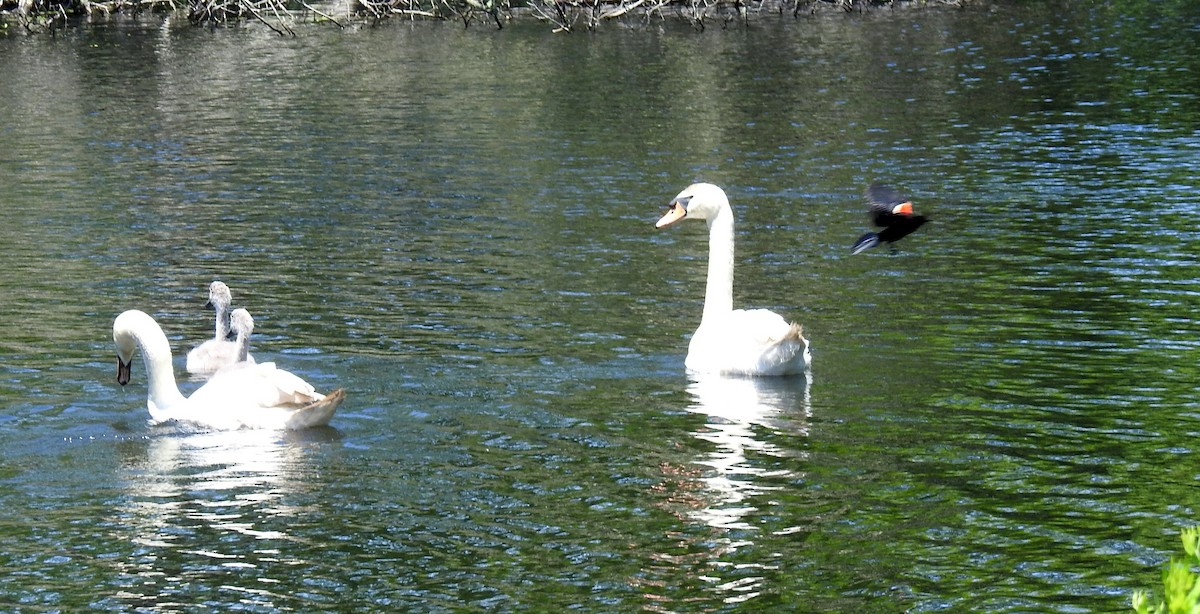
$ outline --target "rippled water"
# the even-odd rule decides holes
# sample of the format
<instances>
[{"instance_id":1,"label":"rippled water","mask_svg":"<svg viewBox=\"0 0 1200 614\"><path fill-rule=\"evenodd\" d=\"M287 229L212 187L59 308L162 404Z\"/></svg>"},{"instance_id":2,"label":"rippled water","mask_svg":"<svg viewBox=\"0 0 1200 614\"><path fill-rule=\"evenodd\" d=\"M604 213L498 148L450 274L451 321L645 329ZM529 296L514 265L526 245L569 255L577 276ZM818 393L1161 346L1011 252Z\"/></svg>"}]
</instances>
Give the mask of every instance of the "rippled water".
<instances>
[{"instance_id":1,"label":"rippled water","mask_svg":"<svg viewBox=\"0 0 1200 614\"><path fill-rule=\"evenodd\" d=\"M315 26L288 40L253 26L213 31L144 22L94 26L53 36L0 35L0 170L3 174L0 371L1 608L14 610L471 611L873 611L1105 612L1125 609L1130 589L1153 586L1181 527L1196 523L1196 261L1196 179L1200 156L1196 11L1168 6L1131 18L1100 7L1007 7L808 17L698 32L670 25L557 36L536 25L464 30L455 24L392 24L341 31ZM218 277L255 316L254 350L323 388L346 387L350 396L329 427L299 433L215 432L147 424L144 372L125 391L115 384L111 319L127 307L147 310L165 327L177 356L212 334L203 292ZM815 353L812 377L770 381L686 378L681 363L701 309L706 239L702 224L652 228L669 198L694 179L725 185L738 215L737 303L776 309L804 323ZM933 222L889 252L850 257L847 248L866 226L861 190L874 179L901 187Z\"/></svg>"}]
</instances>

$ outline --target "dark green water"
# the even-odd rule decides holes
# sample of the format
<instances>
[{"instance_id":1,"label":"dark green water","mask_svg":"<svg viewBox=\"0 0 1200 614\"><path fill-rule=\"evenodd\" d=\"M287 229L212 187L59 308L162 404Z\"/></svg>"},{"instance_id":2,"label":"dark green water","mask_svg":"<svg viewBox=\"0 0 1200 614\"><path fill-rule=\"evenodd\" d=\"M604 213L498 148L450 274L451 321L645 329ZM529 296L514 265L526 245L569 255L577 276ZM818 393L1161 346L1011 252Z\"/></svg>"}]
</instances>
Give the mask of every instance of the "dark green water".
<instances>
[{"instance_id":1,"label":"dark green water","mask_svg":"<svg viewBox=\"0 0 1200 614\"><path fill-rule=\"evenodd\" d=\"M345 31L313 26L286 40L253 26L214 31L158 24L99 25L49 36L0 35L0 326L0 609L8 611L481 611L1108 612L1125 610L1131 589L1153 586L1181 528L1198 522L1197 263L1200 159L1200 13L1126 16L1102 7L1054 6L757 20L752 28L612 27L599 34L553 35L542 25L463 29L455 24L396 24ZM147 426L144 373L125 391L116 386L110 323L119 311L137 307L154 315L169 333L181 374L183 352L212 334L203 289L223 279L256 320L253 354L350 395L329 428L300 433L203 433L184 426ZM696 179L724 185L738 215L736 303L775 309L803 323L815 347L811 379L689 381L681 364L702 307L706 235L699 223L653 229L669 198ZM898 246L850 258L848 247L866 226L861 190L874 179L896 184L934 221Z\"/></svg>"}]
</instances>

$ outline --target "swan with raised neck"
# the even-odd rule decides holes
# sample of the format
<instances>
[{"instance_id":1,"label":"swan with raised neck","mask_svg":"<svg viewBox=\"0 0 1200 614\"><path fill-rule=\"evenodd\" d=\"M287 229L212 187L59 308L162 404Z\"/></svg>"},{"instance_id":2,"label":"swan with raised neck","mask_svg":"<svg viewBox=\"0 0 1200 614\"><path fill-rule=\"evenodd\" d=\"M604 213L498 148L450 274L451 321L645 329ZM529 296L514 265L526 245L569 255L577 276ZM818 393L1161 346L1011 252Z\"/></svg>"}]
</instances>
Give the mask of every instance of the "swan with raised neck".
<instances>
[{"instance_id":1,"label":"swan with raised neck","mask_svg":"<svg viewBox=\"0 0 1200 614\"><path fill-rule=\"evenodd\" d=\"M718 186L707 183L696 183L686 188L670 201L668 212L657 221L656 227L661 228L685 219L700 219L706 222L709 232L709 254L704 307L699 325L690 342L685 366L693 372L761 376L784 375L804 372L811 364L809 345L799 324L791 323L778 314L765 309L743 310L733 308L734 215L725 192Z\"/></svg>"}]
</instances>

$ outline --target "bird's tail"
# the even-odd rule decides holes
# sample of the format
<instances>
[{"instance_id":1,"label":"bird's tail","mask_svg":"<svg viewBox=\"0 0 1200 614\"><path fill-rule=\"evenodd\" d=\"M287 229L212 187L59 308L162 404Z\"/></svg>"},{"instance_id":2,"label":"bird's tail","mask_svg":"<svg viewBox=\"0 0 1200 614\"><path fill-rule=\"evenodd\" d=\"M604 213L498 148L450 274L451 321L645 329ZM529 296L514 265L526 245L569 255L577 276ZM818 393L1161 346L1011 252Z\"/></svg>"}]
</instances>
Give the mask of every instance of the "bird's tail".
<instances>
[{"instance_id":1,"label":"bird's tail","mask_svg":"<svg viewBox=\"0 0 1200 614\"><path fill-rule=\"evenodd\" d=\"M801 373L808 369L811 362L811 354L808 340L804 337L802 325L795 323L791 323L788 331L763 354L760 364L760 374L779 375L796 374ZM769 369L763 366L769 364Z\"/></svg>"},{"instance_id":2,"label":"bird's tail","mask_svg":"<svg viewBox=\"0 0 1200 614\"><path fill-rule=\"evenodd\" d=\"M790 327L787 333L783 338L783 340L795 340L807 343L807 341L803 335L803 326L797 323L790 323Z\"/></svg>"},{"instance_id":3,"label":"bird's tail","mask_svg":"<svg viewBox=\"0 0 1200 614\"><path fill-rule=\"evenodd\" d=\"M295 410L286 423L286 427L294 430L327 425L335 412L345 398L345 390L340 387L322 398Z\"/></svg>"},{"instance_id":4,"label":"bird's tail","mask_svg":"<svg viewBox=\"0 0 1200 614\"><path fill-rule=\"evenodd\" d=\"M868 232L860 237L852 246L852 254L858 254L866 250L877 246L880 242L879 235L873 232Z\"/></svg>"}]
</instances>

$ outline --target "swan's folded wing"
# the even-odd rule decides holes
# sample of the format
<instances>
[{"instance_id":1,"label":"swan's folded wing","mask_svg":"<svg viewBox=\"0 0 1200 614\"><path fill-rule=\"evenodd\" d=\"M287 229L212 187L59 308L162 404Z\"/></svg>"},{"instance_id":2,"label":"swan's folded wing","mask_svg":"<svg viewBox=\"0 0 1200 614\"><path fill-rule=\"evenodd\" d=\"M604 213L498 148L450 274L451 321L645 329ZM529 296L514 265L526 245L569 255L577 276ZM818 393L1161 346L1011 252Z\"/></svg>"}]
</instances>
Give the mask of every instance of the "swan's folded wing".
<instances>
[{"instance_id":1,"label":"swan's folded wing","mask_svg":"<svg viewBox=\"0 0 1200 614\"><path fill-rule=\"evenodd\" d=\"M275 404L293 404L304 405L325 399L324 395L317 392L313 386L298 376L288 371L277 368L274 363L263 363L261 371L264 378L268 378L274 388L278 400Z\"/></svg>"},{"instance_id":2,"label":"swan's folded wing","mask_svg":"<svg viewBox=\"0 0 1200 614\"><path fill-rule=\"evenodd\" d=\"M693 336L685 364L691 371L749 375L776 375L799 372L806 366L805 343L799 325L789 323L780 315L765 309L750 310L735 310L713 321L705 321Z\"/></svg>"},{"instance_id":3,"label":"swan's folded wing","mask_svg":"<svg viewBox=\"0 0 1200 614\"><path fill-rule=\"evenodd\" d=\"M206 384L192 394L188 401L202 405L215 406L223 403L234 406L257 407L301 406L321 400L325 397L316 391L312 386L296 375L279 368L272 362L257 364L246 364L239 368L222 370Z\"/></svg>"}]
</instances>

